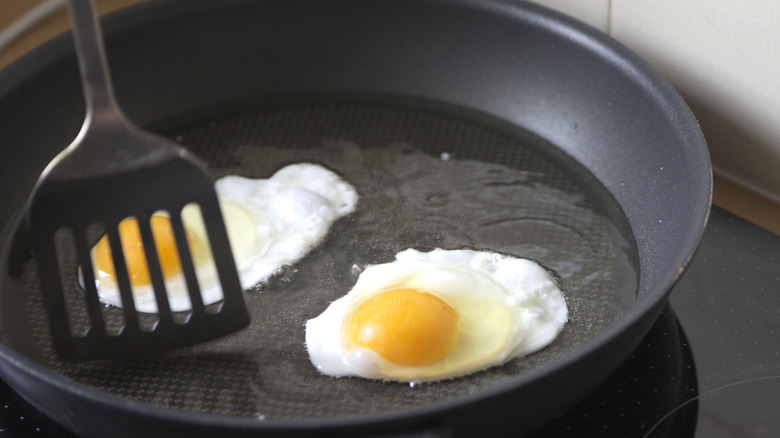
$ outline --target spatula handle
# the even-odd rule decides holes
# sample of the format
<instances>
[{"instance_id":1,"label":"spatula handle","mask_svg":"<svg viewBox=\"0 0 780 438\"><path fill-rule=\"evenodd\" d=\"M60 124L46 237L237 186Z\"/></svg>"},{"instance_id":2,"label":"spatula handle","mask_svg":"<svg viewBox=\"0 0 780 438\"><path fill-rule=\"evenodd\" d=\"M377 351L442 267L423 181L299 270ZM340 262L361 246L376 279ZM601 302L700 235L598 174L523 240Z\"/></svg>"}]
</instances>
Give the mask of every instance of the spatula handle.
<instances>
[{"instance_id":1,"label":"spatula handle","mask_svg":"<svg viewBox=\"0 0 780 438\"><path fill-rule=\"evenodd\" d=\"M44 171L45 177L56 181L81 180L134 171L186 155L187 151L175 144L140 130L126 118L115 99L99 21L92 0L68 0L72 30L86 105L86 117L80 133L69 146L56 157Z\"/></svg>"},{"instance_id":2,"label":"spatula handle","mask_svg":"<svg viewBox=\"0 0 780 438\"><path fill-rule=\"evenodd\" d=\"M115 101L109 71L107 65L102 35L100 30L99 23L92 0L68 0L69 11L72 23L72 33L77 54L86 103L87 113L87 119L100 112L109 111L115 113L119 111Z\"/></svg>"}]
</instances>

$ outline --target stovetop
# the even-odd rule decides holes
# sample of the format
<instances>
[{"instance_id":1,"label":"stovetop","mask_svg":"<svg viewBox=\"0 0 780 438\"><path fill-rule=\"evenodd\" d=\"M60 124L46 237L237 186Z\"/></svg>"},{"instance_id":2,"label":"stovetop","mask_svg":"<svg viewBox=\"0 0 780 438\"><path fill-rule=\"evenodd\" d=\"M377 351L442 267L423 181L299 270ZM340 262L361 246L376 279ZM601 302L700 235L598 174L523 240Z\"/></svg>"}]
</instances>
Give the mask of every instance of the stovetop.
<instances>
[{"instance_id":1,"label":"stovetop","mask_svg":"<svg viewBox=\"0 0 780 438\"><path fill-rule=\"evenodd\" d=\"M534 437L570 437L593 436L618 437L780 437L780 237L766 231L719 208L714 206L700 246L690 266L673 290L669 303L647 336L621 367L598 389L573 409L538 432ZM70 437L74 436L38 412L0 380L0 437Z\"/></svg>"}]
</instances>

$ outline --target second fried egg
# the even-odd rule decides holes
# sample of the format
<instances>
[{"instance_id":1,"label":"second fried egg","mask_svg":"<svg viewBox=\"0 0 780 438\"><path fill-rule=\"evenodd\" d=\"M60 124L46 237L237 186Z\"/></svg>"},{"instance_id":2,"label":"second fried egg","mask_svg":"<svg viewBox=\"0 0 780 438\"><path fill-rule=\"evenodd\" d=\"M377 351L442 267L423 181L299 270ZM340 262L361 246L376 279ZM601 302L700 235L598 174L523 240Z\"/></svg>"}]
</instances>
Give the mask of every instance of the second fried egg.
<instances>
[{"instance_id":1,"label":"second fried egg","mask_svg":"<svg viewBox=\"0 0 780 438\"><path fill-rule=\"evenodd\" d=\"M306 323L306 343L311 361L320 372L332 376L357 376L374 379L414 382L433 381L457 377L505 363L511 359L532 353L551 343L561 331L569 314L563 295L548 272L533 261L493 253L468 250L436 250L426 253L410 249L397 254L395 262L367 267L348 294L332 303L323 313Z\"/></svg>"}]
</instances>

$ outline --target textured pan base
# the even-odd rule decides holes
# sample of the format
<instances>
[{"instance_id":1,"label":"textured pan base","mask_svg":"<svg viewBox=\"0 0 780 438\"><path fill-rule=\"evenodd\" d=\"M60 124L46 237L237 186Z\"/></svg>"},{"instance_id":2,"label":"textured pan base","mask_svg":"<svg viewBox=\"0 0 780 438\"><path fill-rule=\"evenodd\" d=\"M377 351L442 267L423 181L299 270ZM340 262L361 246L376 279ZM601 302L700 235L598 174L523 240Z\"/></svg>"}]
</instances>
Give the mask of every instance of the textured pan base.
<instances>
[{"instance_id":1,"label":"textured pan base","mask_svg":"<svg viewBox=\"0 0 780 438\"><path fill-rule=\"evenodd\" d=\"M287 269L267 284L245 293L253 320L249 329L230 337L148 362L128 363L96 362L81 364L65 364L53 352L33 266L26 271L25 290L12 291L25 297L15 315L5 308L3 318L26 330L6 341L76 380L131 399L179 410L233 415L263 419L308 419L318 417L364 415L425 405L509 382L513 377L559 357L594 336L634 302L637 288L636 251L627 222L619 207L586 170L531 134L479 115L420 102L371 103L367 100L324 104L305 103L259 108L231 117L200 119L164 131L208 161L216 177L231 174L266 178L285 164L303 161L319 163L339 173L361 193L357 212L337 222L325 241L298 264ZM534 259L555 273L570 307L570 320L555 343L538 353L465 378L416 386L348 378L336 379L320 375L309 362L304 343L304 323L350 289L363 265L391 261L396 252L411 247L425 250L437 247L486 249Z\"/></svg>"}]
</instances>

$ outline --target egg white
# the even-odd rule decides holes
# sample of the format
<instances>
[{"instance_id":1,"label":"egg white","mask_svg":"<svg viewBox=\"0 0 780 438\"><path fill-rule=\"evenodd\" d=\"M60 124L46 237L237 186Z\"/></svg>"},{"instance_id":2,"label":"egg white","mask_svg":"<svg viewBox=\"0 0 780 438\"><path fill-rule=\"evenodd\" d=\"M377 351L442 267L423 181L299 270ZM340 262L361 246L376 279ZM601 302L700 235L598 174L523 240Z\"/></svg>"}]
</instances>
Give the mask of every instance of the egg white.
<instances>
[{"instance_id":1,"label":"egg white","mask_svg":"<svg viewBox=\"0 0 780 438\"><path fill-rule=\"evenodd\" d=\"M559 335L569 315L563 295L548 272L533 261L493 253L468 250L435 250L427 253L409 249L397 254L395 262L367 267L360 275L354 287L348 294L332 303L322 314L306 322L306 345L312 363L321 373L332 376L356 376L373 379L418 382L448 379L473 373L537 351L550 343ZM381 292L398 288L410 288L430 293L446 301L459 314L461 333L456 345L447 357L431 365L413 367L397 366L370 350L364 349L347 350L342 339L342 328L345 322L365 300Z\"/></svg>"},{"instance_id":2,"label":"egg white","mask_svg":"<svg viewBox=\"0 0 780 438\"><path fill-rule=\"evenodd\" d=\"M268 179L252 179L239 176L227 176L216 181L215 186L242 288L247 289L266 281L286 265L292 265L323 240L333 222L355 210L358 199L357 190L334 173L316 164L300 163L284 167ZM191 250L203 301L207 305L221 300L223 296L209 248L205 228L197 205L184 207L181 216L185 227L195 241ZM191 306L183 275L179 274L165 279L171 311L188 311ZM115 280L96 270L96 282L100 298L105 303L120 307L122 303ZM134 285L133 293L136 310L149 313L157 313L156 299L151 285Z\"/></svg>"}]
</instances>

